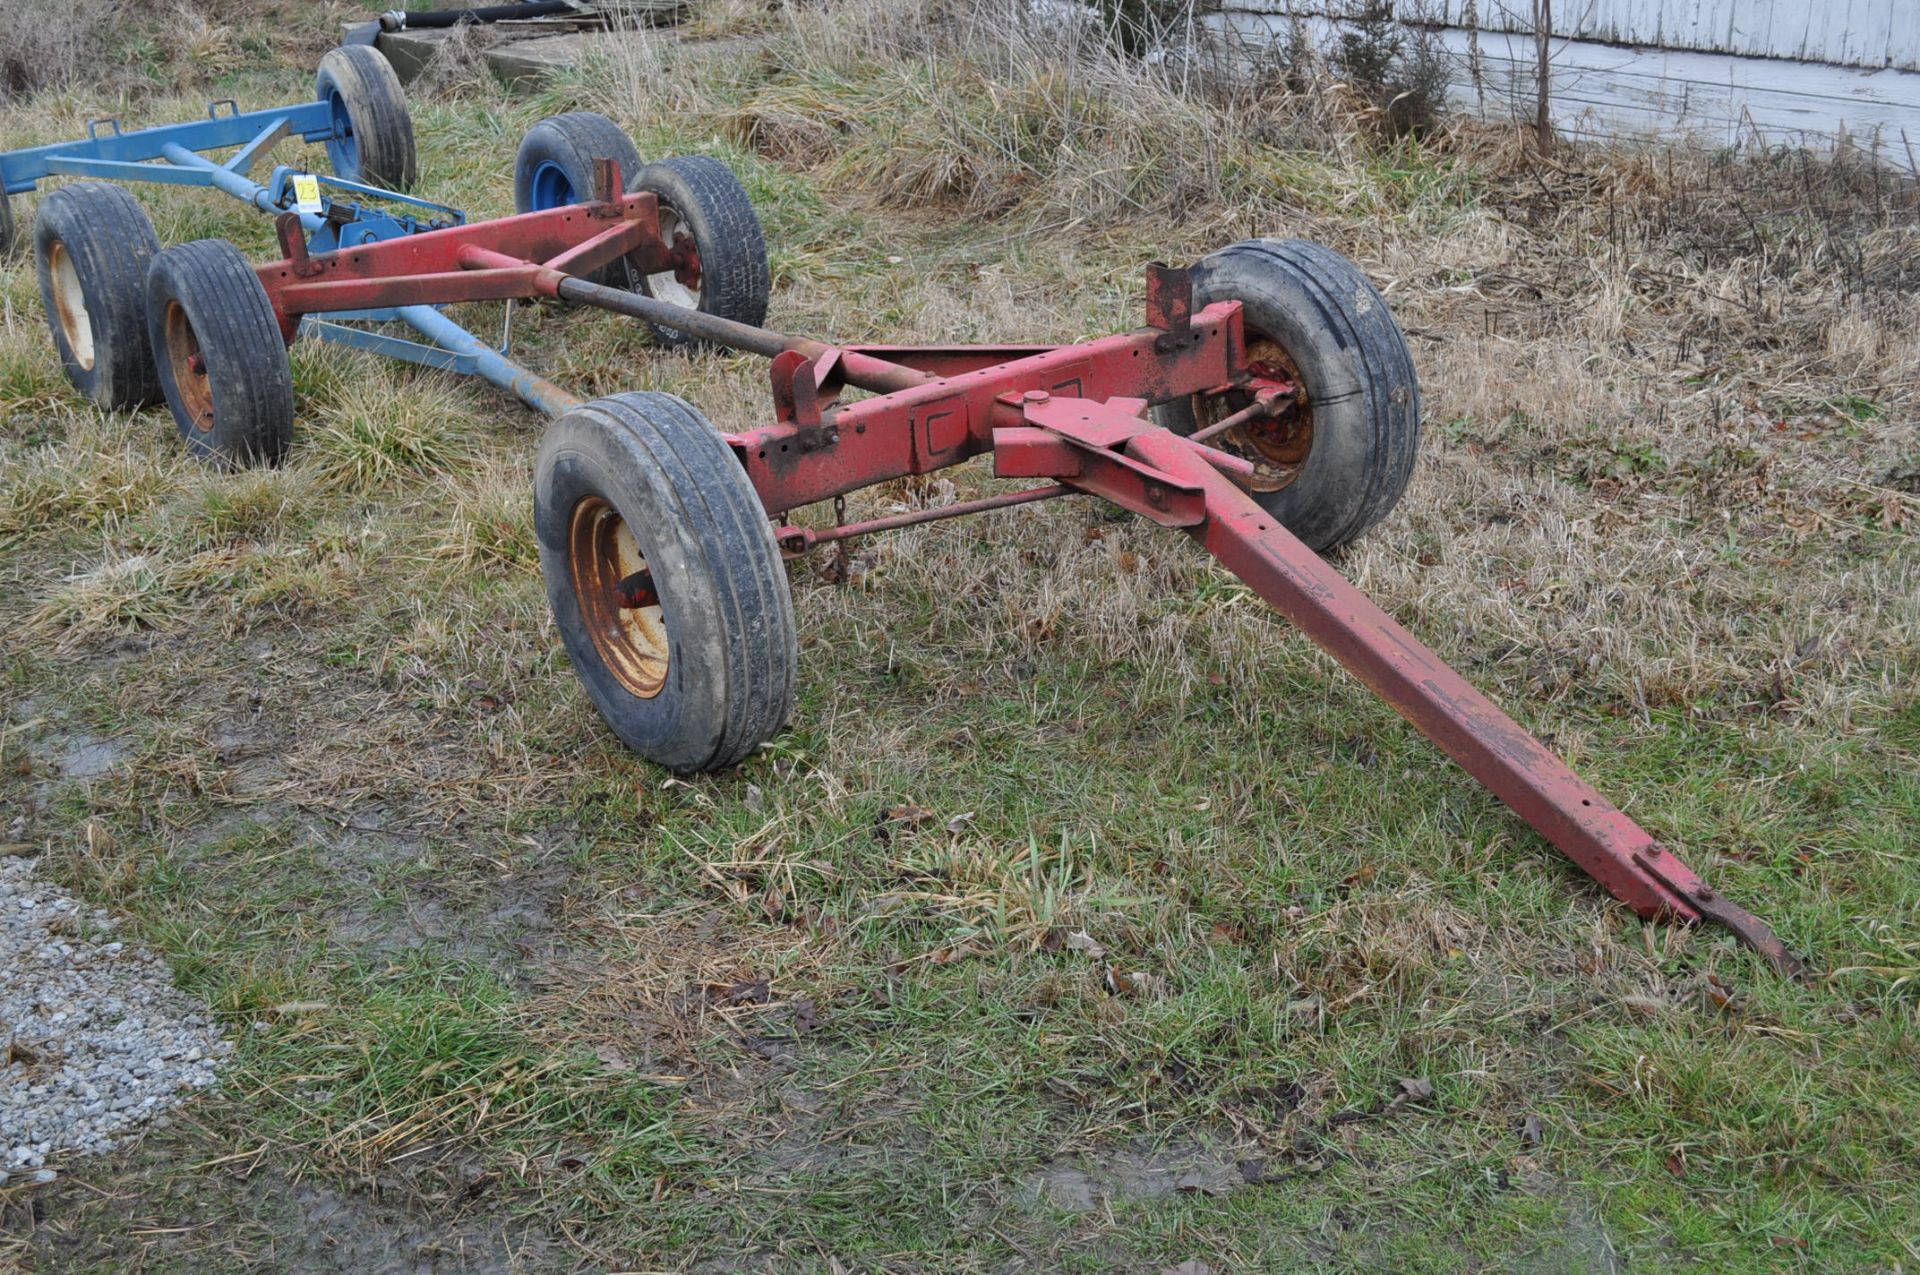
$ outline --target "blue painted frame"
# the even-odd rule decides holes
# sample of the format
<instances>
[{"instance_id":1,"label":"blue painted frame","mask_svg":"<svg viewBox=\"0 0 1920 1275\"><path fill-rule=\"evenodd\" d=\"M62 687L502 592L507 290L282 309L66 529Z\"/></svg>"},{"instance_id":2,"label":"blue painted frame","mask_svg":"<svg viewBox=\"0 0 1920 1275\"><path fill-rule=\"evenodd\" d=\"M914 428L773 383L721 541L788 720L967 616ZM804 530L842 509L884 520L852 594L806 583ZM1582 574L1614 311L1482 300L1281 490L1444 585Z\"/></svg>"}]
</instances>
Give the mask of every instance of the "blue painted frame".
<instances>
[{"instance_id":1,"label":"blue painted frame","mask_svg":"<svg viewBox=\"0 0 1920 1275\"><path fill-rule=\"evenodd\" d=\"M241 175L250 170L261 152L292 131L308 142L335 140L337 126L328 102L320 101L243 113L230 98L209 103L207 119L124 132L114 118L90 121L86 138L0 153L0 186L7 195L30 192L46 177L60 175L192 185L214 184L202 171L182 172L152 161L166 158L169 146L200 153L235 146L243 148L223 166Z\"/></svg>"}]
</instances>

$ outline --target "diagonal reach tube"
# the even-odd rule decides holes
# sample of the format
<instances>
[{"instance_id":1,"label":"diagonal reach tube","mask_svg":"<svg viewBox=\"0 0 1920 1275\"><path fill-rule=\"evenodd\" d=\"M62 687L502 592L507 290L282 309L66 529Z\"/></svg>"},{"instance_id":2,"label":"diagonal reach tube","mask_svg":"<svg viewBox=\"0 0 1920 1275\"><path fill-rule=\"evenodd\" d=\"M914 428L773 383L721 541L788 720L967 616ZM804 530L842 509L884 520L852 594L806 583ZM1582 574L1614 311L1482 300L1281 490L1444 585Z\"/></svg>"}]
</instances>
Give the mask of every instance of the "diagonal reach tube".
<instances>
[{"instance_id":1,"label":"diagonal reach tube","mask_svg":"<svg viewBox=\"0 0 1920 1275\"><path fill-rule=\"evenodd\" d=\"M1789 978L1805 975L1805 966L1764 922L1721 897L1673 854L1287 530L1200 454L1190 441L1154 428L1128 439L1126 454L1205 494L1207 515L1189 534L1573 861L1643 917L1720 923Z\"/></svg>"}]
</instances>

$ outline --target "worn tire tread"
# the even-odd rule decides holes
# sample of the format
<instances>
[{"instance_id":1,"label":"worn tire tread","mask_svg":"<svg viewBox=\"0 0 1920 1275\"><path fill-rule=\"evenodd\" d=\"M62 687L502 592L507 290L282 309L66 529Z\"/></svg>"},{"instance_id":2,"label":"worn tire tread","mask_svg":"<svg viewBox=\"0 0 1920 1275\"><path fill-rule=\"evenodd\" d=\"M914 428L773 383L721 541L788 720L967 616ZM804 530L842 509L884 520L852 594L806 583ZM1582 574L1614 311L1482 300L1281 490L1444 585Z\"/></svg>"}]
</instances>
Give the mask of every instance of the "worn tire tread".
<instances>
[{"instance_id":1,"label":"worn tire tread","mask_svg":"<svg viewBox=\"0 0 1920 1275\"><path fill-rule=\"evenodd\" d=\"M1298 239L1270 238L1244 241L1212 253L1195 267L1194 308L1222 299L1239 299L1249 306L1248 322L1255 323L1251 309L1272 299L1247 295L1278 287L1296 289L1309 311L1305 316L1294 310L1290 316L1330 341L1348 365L1318 368L1322 376L1350 374L1354 383L1330 394L1304 366L1302 370L1315 411L1316 442L1307 462L1310 474L1316 453L1325 461L1333 452L1322 448L1319 430L1336 424L1325 409L1335 408L1360 431L1349 473L1314 475L1316 486L1299 484L1255 498L1314 549L1327 553L1350 543L1386 516L1402 497L1416 463L1421 430L1419 385L1410 349L1384 297L1356 265L1330 248ZM1194 417L1185 401L1159 408L1160 420L1180 432L1191 431ZM1301 508L1308 494L1337 479L1346 486L1313 507ZM1343 409L1358 396L1358 415Z\"/></svg>"},{"instance_id":2,"label":"worn tire tread","mask_svg":"<svg viewBox=\"0 0 1920 1275\"><path fill-rule=\"evenodd\" d=\"M291 449L294 408L290 363L273 308L249 261L232 243L209 239L177 245L158 254L149 270L147 292L148 333L178 430L190 451L206 459L233 465L279 464ZM173 373L165 354L165 308L168 300L178 300L192 323L213 380L214 420L212 430L200 430L177 403L172 387Z\"/></svg>"},{"instance_id":3,"label":"worn tire tread","mask_svg":"<svg viewBox=\"0 0 1920 1275\"><path fill-rule=\"evenodd\" d=\"M623 181L629 183L646 164L634 143L612 119L600 113L579 111L550 116L535 123L523 137L515 159L514 192L516 212L534 211L532 179L541 162L554 162L567 172L578 202L591 198L594 160L606 157L619 161Z\"/></svg>"},{"instance_id":4,"label":"worn tire tread","mask_svg":"<svg viewBox=\"0 0 1920 1275\"><path fill-rule=\"evenodd\" d=\"M581 679L618 735L653 760L681 772L717 770L736 764L779 731L791 709L795 688L797 639L786 573L760 501L726 443L705 418L681 399L659 392L631 392L597 400L567 414L551 427L537 466L537 501L547 501L551 474L566 454L584 455L586 445L570 437L584 428L605 436L609 462L638 468L628 479L645 485L671 512L678 548L685 551L685 578L673 582L683 601L696 594L711 606L720 642L719 703L686 705L699 718L689 739L641 739L636 722L622 720L624 700L616 698L612 712L585 668ZM572 512L543 505L535 511L543 565L557 615L572 613L565 530ZM600 660L590 638L570 632L567 645L576 662ZM603 473L587 486L608 499L621 476ZM676 636L673 660L692 656ZM669 614L669 626L691 622ZM660 562L657 543L648 561Z\"/></svg>"},{"instance_id":5,"label":"worn tire tread","mask_svg":"<svg viewBox=\"0 0 1920 1275\"><path fill-rule=\"evenodd\" d=\"M701 270L700 311L753 326L765 324L771 286L770 268L763 229L748 193L727 164L708 156L677 156L646 165L628 186L630 191L651 191L680 214L699 248ZM658 338L669 345L699 345L697 338L657 325L653 328Z\"/></svg>"},{"instance_id":6,"label":"worn tire tread","mask_svg":"<svg viewBox=\"0 0 1920 1275\"><path fill-rule=\"evenodd\" d=\"M35 225L36 268L49 327L69 380L99 407L108 410L135 410L161 401L161 387L145 324L145 286L147 269L161 247L150 218L127 190L112 183L85 181L62 186L41 200ZM85 297L95 351L94 368L83 368L70 348L56 314L49 251L56 239L66 247Z\"/></svg>"},{"instance_id":7,"label":"worn tire tread","mask_svg":"<svg viewBox=\"0 0 1920 1275\"><path fill-rule=\"evenodd\" d=\"M634 143L614 121L601 113L578 111L545 117L527 130L516 153L513 180L516 213L535 211L533 179L542 162L552 162L565 171L577 202L592 198L594 160L607 157L619 161L623 181L629 183L646 164ZM627 286L628 276L624 261L616 261L584 277L607 286Z\"/></svg>"},{"instance_id":8,"label":"worn tire tread","mask_svg":"<svg viewBox=\"0 0 1920 1275\"><path fill-rule=\"evenodd\" d=\"M417 157L413 126L403 87L392 67L376 49L363 45L335 47L324 56L314 78L316 98L325 101L336 87L347 105L358 149L359 172L335 174L349 180L359 180L397 191L409 191L417 180Z\"/></svg>"}]
</instances>

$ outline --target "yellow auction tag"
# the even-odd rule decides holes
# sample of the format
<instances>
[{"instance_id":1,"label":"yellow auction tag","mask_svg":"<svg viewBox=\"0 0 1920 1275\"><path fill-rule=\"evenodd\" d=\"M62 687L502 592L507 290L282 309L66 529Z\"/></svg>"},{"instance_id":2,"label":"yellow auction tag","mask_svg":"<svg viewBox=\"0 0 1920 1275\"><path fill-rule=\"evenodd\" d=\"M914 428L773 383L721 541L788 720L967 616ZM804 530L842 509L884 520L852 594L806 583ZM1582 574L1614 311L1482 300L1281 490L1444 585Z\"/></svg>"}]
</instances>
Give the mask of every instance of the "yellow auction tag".
<instances>
[{"instance_id":1,"label":"yellow auction tag","mask_svg":"<svg viewBox=\"0 0 1920 1275\"><path fill-rule=\"evenodd\" d=\"M291 179L295 198L294 210L300 213L319 213L322 209L322 204L319 185L316 176L309 174L294 174Z\"/></svg>"}]
</instances>

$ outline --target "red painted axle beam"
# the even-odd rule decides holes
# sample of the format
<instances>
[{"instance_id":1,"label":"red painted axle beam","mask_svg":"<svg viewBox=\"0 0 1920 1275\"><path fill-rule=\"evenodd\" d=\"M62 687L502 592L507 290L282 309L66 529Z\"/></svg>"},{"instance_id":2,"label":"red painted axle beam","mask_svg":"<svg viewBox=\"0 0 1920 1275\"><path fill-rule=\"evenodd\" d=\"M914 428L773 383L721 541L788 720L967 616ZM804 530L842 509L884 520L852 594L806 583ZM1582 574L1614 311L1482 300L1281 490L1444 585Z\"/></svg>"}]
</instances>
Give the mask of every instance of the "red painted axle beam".
<instances>
[{"instance_id":1,"label":"red painted axle beam","mask_svg":"<svg viewBox=\"0 0 1920 1275\"><path fill-rule=\"evenodd\" d=\"M770 514L775 514L896 477L933 472L993 450L994 429L1023 423L1027 397L1091 402L1120 398L1162 402L1227 384L1245 361L1240 303L1226 300L1193 315L1191 328L1169 348L1167 332L1151 327L1073 345L1047 348L1006 362L973 367L946 377L921 373L915 385L849 404L820 406L815 420L791 419L729 437ZM823 347L828 354L815 362L807 384L817 386L841 365L853 369L858 351ZM909 347L878 347L901 367L912 367L921 353ZM936 346L931 359L944 362L966 357ZM776 366L776 400L785 404Z\"/></svg>"}]
</instances>

